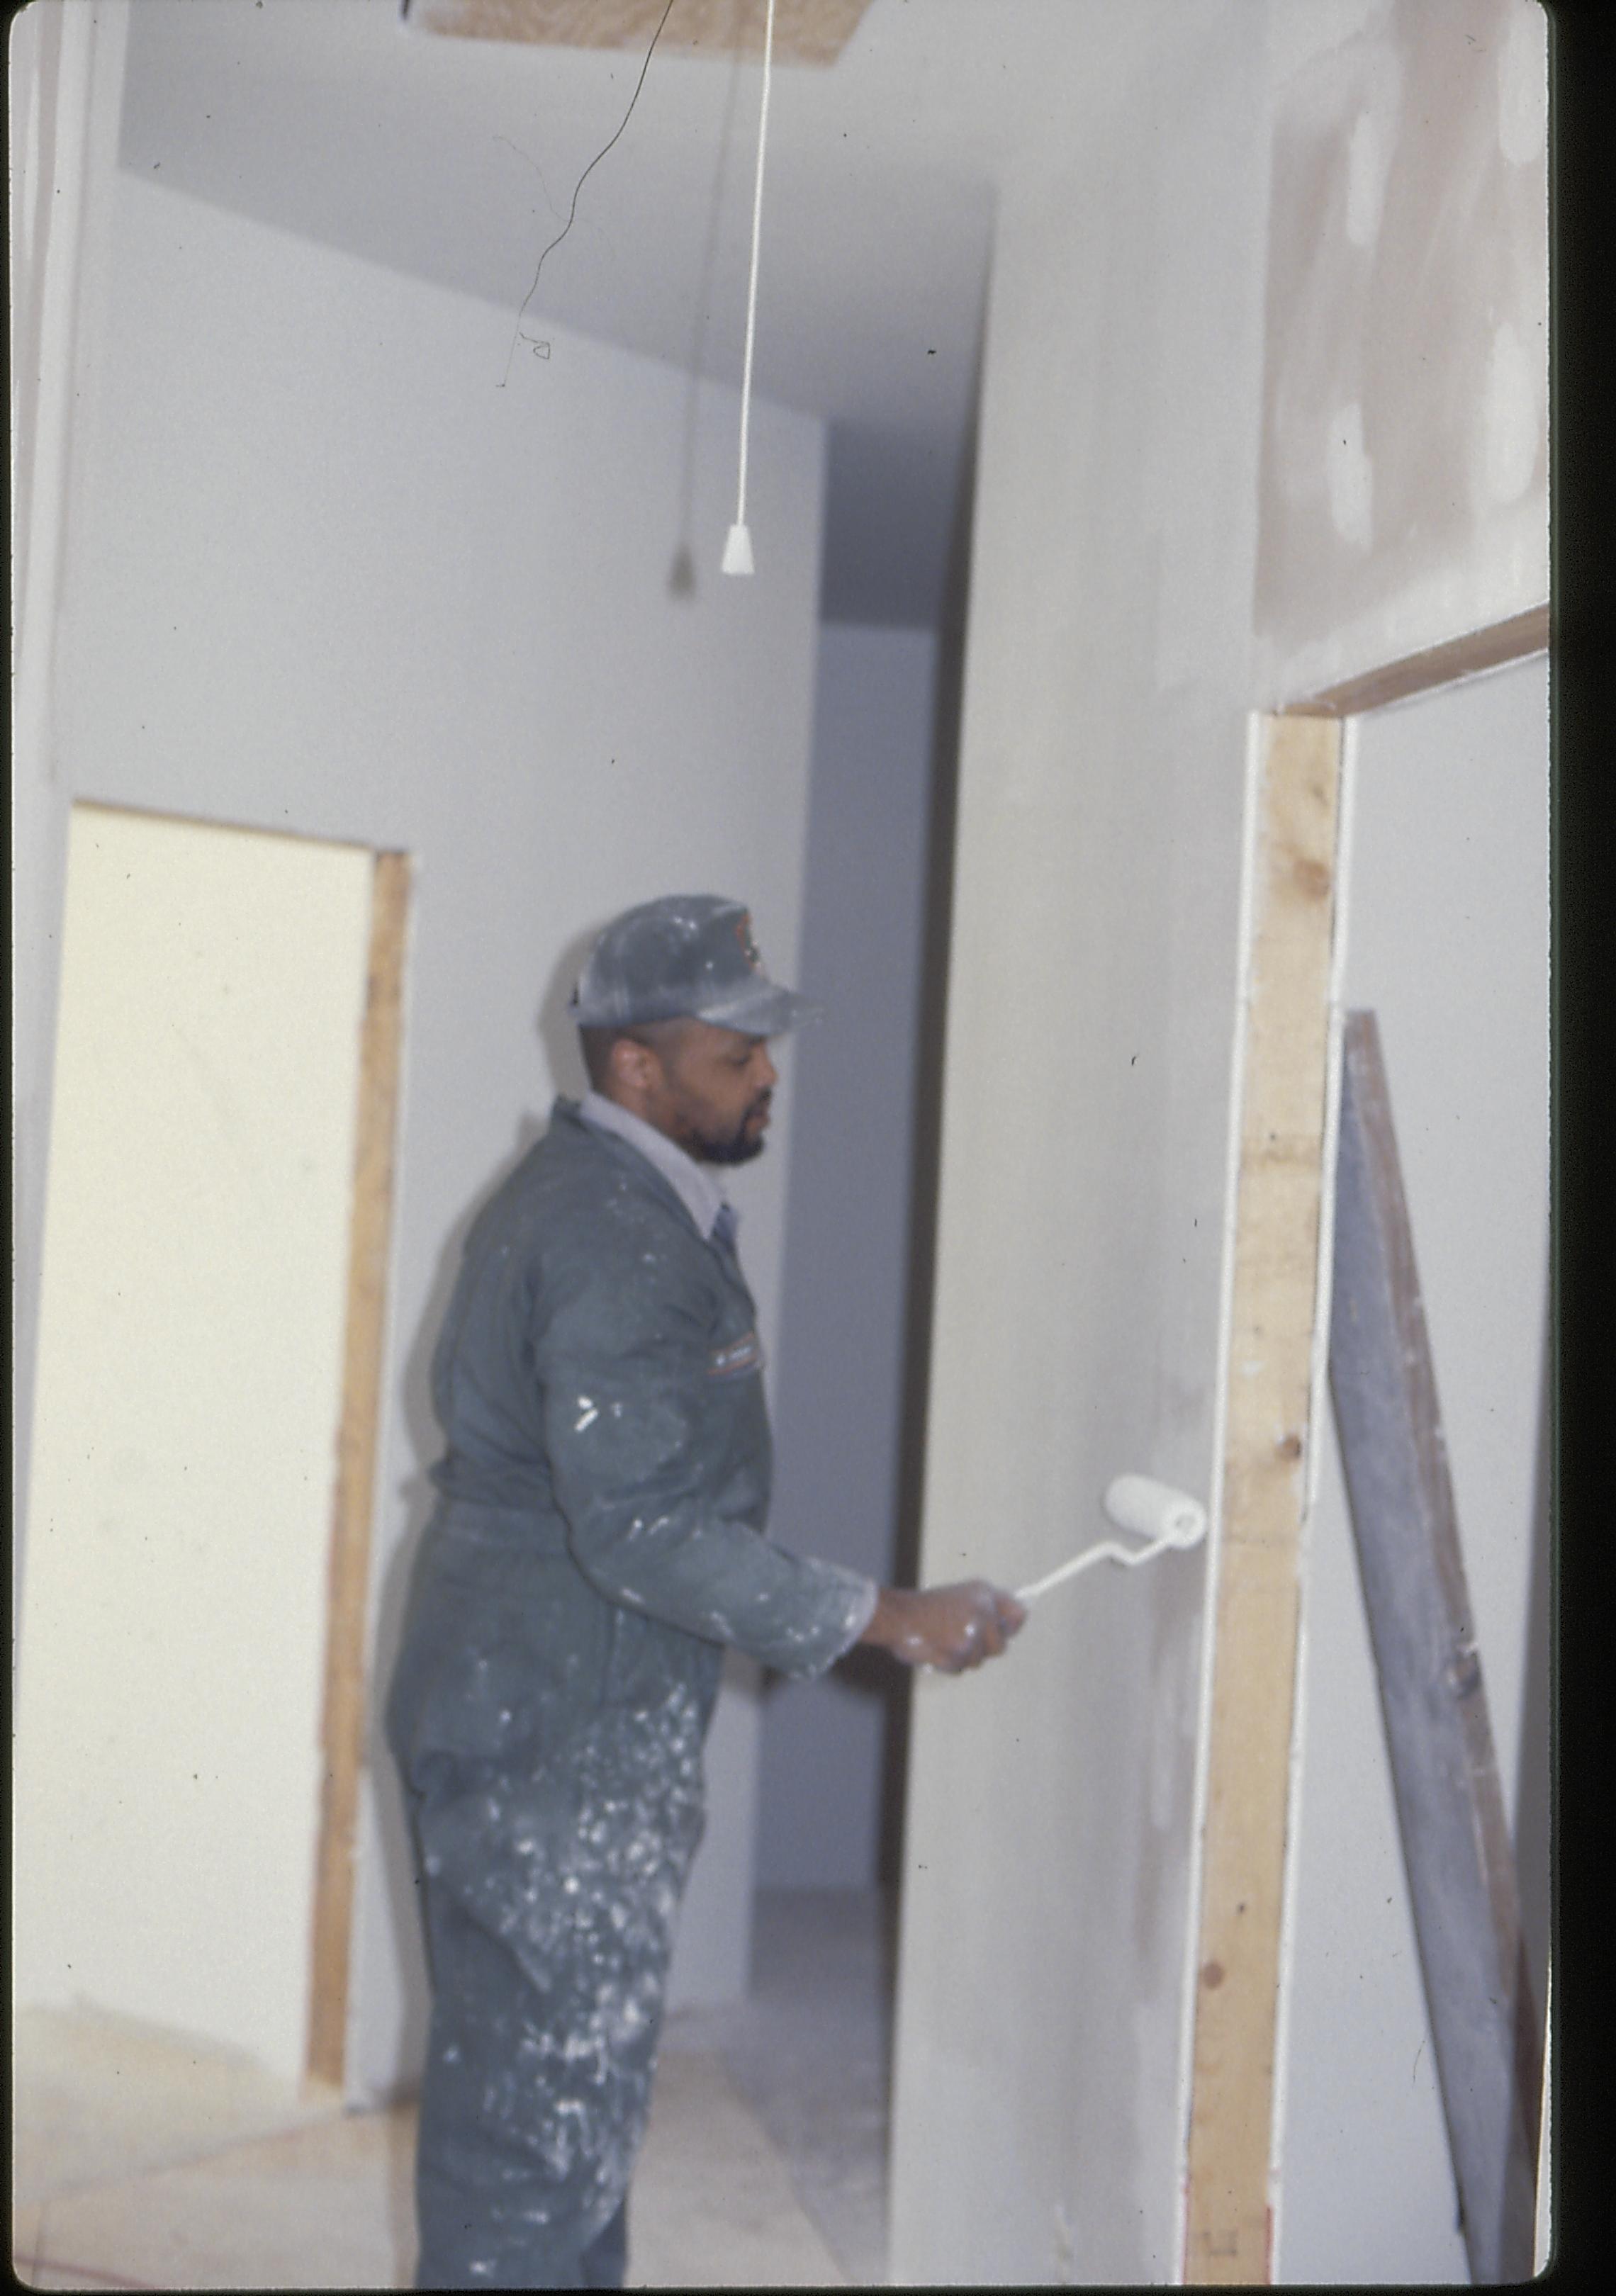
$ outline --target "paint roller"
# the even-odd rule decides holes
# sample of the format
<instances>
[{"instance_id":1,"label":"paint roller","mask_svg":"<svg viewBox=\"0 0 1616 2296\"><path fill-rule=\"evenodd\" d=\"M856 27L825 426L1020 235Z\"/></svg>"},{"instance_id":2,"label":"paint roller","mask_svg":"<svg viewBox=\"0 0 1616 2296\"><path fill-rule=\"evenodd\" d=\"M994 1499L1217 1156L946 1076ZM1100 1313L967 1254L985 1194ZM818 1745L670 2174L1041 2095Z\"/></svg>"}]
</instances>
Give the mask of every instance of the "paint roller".
<instances>
[{"instance_id":1,"label":"paint roller","mask_svg":"<svg viewBox=\"0 0 1616 2296\"><path fill-rule=\"evenodd\" d=\"M1095 1544L1037 1581L1016 1590L1016 1600L1026 1605L1095 1563L1108 1560L1133 1568L1169 1548L1188 1549L1202 1542L1207 1529L1206 1510L1192 1496L1144 1475L1126 1473L1114 1477L1103 1496L1103 1510L1112 1524L1148 1542L1141 1547L1127 1547L1110 1538Z\"/></svg>"}]
</instances>

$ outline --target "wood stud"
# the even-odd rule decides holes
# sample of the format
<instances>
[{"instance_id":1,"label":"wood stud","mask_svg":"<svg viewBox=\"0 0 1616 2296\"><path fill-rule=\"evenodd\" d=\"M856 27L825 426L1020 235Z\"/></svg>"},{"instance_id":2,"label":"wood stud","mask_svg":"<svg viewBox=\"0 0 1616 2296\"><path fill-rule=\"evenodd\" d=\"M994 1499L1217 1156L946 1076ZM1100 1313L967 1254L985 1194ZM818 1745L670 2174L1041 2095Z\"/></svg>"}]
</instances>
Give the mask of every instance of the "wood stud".
<instances>
[{"instance_id":1,"label":"wood stud","mask_svg":"<svg viewBox=\"0 0 1616 2296\"><path fill-rule=\"evenodd\" d=\"M409 881L408 857L399 852L375 856L366 996L362 1029L343 1379L329 1572L328 1620L322 1734L323 1777L315 1889L308 2070L311 2082L340 2089L344 2079L358 1800L365 1728L365 1647L383 1349L395 1135L401 1047L403 968Z\"/></svg>"},{"instance_id":2,"label":"wood stud","mask_svg":"<svg viewBox=\"0 0 1616 2296\"><path fill-rule=\"evenodd\" d=\"M1428 649L1391 661L1291 705L1286 714L1343 717L1377 709L1503 665L1546 652L1549 643L1549 608L1545 604Z\"/></svg>"},{"instance_id":3,"label":"wood stud","mask_svg":"<svg viewBox=\"0 0 1616 2296\"><path fill-rule=\"evenodd\" d=\"M1269 2180L1280 1954L1300 1608L1300 1551L1309 1441L1325 1113L1341 744L1341 726L1327 717L1285 717L1267 720L1259 784L1222 1502L1190 2112L1184 2277L1191 2284L1263 2284L1270 2272Z\"/></svg>"}]
</instances>

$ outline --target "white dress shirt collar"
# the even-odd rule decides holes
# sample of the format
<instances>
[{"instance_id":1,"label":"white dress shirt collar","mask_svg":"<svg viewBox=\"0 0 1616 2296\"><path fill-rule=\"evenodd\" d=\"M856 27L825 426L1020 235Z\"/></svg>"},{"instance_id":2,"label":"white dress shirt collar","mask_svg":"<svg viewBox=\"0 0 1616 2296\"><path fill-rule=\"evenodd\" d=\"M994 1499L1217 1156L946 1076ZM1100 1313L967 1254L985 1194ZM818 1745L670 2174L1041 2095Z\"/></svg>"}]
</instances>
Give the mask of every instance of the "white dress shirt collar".
<instances>
[{"instance_id":1,"label":"white dress shirt collar","mask_svg":"<svg viewBox=\"0 0 1616 2296\"><path fill-rule=\"evenodd\" d=\"M664 1134L627 1109L591 1089L579 1103L579 1114L588 1124L616 1134L646 1158L676 1191L704 1239L710 1239L716 1219L728 1201L710 1168L697 1162Z\"/></svg>"}]
</instances>

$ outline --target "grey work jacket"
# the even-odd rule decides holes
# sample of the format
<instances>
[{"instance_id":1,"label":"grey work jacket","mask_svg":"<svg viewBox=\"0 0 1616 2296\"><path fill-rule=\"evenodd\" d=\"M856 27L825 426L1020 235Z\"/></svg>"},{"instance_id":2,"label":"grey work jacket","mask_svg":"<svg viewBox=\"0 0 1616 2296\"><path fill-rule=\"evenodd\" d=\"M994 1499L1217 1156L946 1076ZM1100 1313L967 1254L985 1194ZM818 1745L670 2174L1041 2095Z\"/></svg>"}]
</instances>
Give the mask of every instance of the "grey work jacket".
<instances>
[{"instance_id":1,"label":"grey work jacket","mask_svg":"<svg viewBox=\"0 0 1616 2296\"><path fill-rule=\"evenodd\" d=\"M558 1099L548 1130L475 1220L433 1364L433 1391L447 1447L433 1475L444 1496L422 1558L391 1701L391 1736L407 1773L434 1750L483 1759L549 1731L537 1710L653 1701L684 1684L710 1711L726 1644L792 1676L821 1673L858 1636L873 1608L870 1581L837 1565L791 1554L765 1538L772 1457L754 1304L732 1250L702 1237L673 1187L628 1142L585 1122L573 1102Z\"/></svg>"}]
</instances>

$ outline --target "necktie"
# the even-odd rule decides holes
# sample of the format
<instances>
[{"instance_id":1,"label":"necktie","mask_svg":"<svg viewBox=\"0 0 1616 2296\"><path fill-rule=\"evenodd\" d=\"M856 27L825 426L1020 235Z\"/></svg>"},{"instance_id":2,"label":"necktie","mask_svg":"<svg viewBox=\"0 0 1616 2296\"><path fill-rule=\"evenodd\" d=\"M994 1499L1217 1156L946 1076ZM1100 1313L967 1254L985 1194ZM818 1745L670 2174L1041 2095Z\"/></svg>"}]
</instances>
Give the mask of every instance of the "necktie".
<instances>
[{"instance_id":1,"label":"necktie","mask_svg":"<svg viewBox=\"0 0 1616 2296\"><path fill-rule=\"evenodd\" d=\"M712 1238L723 1250L731 1256L736 1256L736 1242L738 1228L738 1215L734 1206L726 1201L720 1206L710 1232Z\"/></svg>"}]
</instances>

